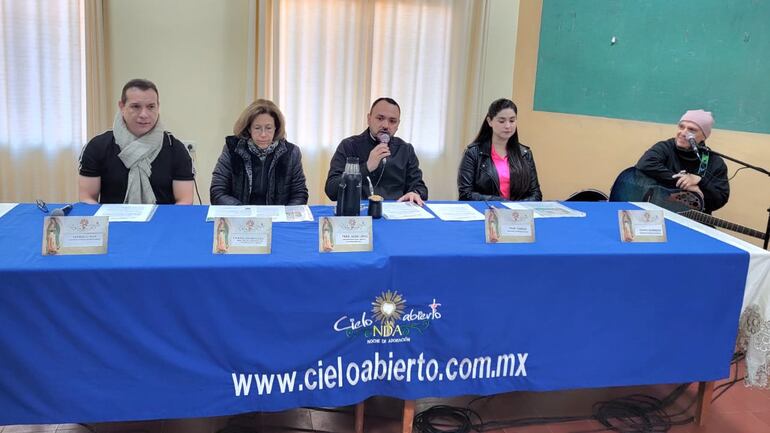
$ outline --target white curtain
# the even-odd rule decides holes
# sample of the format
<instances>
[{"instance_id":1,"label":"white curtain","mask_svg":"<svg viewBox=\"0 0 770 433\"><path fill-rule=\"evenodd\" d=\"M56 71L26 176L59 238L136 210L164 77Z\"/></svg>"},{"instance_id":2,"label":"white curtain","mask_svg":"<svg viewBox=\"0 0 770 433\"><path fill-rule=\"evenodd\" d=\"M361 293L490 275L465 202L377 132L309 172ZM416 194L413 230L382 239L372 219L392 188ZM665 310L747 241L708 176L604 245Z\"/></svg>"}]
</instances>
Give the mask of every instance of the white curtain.
<instances>
[{"instance_id":1,"label":"white curtain","mask_svg":"<svg viewBox=\"0 0 770 433\"><path fill-rule=\"evenodd\" d=\"M0 202L29 202L39 198L49 201L68 201L77 199L76 171L78 154L83 144L84 132L84 79L82 61L83 33L81 0L0 0Z\"/></svg>"},{"instance_id":2,"label":"white curtain","mask_svg":"<svg viewBox=\"0 0 770 433\"><path fill-rule=\"evenodd\" d=\"M475 95L479 78L482 17L486 2L459 0L260 0L256 9L258 17L250 22L255 26L255 96L273 99L286 115L288 139L301 147L312 203L327 202L323 189L329 161L337 145L343 138L362 132L366 126L366 115L373 100L381 96L391 96L402 106L401 123L397 135L414 145L429 189L431 199L457 199L456 177L459 158L477 126L466 121L478 112Z\"/></svg>"}]
</instances>

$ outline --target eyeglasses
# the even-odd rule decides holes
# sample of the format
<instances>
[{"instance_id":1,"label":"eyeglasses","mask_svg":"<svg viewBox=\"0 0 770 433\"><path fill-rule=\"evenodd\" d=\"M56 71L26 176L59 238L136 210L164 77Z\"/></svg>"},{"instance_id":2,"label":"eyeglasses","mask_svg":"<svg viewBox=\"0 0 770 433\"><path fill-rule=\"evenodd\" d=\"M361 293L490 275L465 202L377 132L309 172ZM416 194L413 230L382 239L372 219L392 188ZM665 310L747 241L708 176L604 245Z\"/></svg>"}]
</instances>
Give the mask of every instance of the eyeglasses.
<instances>
[{"instance_id":1,"label":"eyeglasses","mask_svg":"<svg viewBox=\"0 0 770 433\"><path fill-rule=\"evenodd\" d=\"M40 210L44 213L49 213L49 210L46 203L42 200L37 198L35 202L39 210Z\"/></svg>"},{"instance_id":2,"label":"eyeglasses","mask_svg":"<svg viewBox=\"0 0 770 433\"><path fill-rule=\"evenodd\" d=\"M264 130L264 133L269 134L273 132L275 127L271 126L265 126L264 128L261 126L256 126L251 129L257 134L262 134Z\"/></svg>"}]
</instances>

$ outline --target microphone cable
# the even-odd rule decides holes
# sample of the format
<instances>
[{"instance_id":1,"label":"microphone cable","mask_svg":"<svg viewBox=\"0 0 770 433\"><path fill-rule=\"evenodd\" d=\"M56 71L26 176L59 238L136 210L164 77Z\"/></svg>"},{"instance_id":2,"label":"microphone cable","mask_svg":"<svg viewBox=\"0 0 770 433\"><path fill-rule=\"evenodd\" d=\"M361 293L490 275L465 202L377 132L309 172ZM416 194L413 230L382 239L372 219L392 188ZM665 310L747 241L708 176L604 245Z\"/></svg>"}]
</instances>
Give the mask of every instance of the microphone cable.
<instances>
[{"instance_id":1,"label":"microphone cable","mask_svg":"<svg viewBox=\"0 0 770 433\"><path fill-rule=\"evenodd\" d=\"M381 162L380 174L375 183L372 192L371 190L371 194L375 194L374 189L376 189L381 181L382 180L386 164L386 158L383 158Z\"/></svg>"},{"instance_id":2,"label":"microphone cable","mask_svg":"<svg viewBox=\"0 0 770 433\"><path fill-rule=\"evenodd\" d=\"M375 189L379 186L379 184L382 179L384 173L385 167L386 164L383 161L379 176L375 184L374 185L373 189ZM370 194L374 194L374 190L370 192L372 193Z\"/></svg>"},{"instance_id":3,"label":"microphone cable","mask_svg":"<svg viewBox=\"0 0 770 433\"><path fill-rule=\"evenodd\" d=\"M202 205L202 201L197 183L197 171L195 165L195 160L193 159L191 154L195 152L193 144L187 144L179 140L178 140L184 147L188 154L191 158L191 169L193 176L194 190L197 197L199 201L199 205ZM173 141L171 135L168 131L164 131L168 139L171 146L173 146ZM192 204L194 204L194 196L193 198Z\"/></svg>"},{"instance_id":4,"label":"microphone cable","mask_svg":"<svg viewBox=\"0 0 770 433\"><path fill-rule=\"evenodd\" d=\"M736 169L736 170L731 177L728 178L728 182L732 180L740 171L749 168L747 167L740 167Z\"/></svg>"}]
</instances>

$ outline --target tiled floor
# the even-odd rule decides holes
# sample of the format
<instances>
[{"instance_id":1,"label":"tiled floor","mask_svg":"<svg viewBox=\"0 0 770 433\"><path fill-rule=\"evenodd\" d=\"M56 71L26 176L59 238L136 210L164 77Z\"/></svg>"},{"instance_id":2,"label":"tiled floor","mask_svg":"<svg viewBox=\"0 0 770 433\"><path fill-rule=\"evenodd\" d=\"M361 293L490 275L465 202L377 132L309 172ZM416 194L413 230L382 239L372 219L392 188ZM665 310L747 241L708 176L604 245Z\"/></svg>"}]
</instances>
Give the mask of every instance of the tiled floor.
<instances>
[{"instance_id":1,"label":"tiled floor","mask_svg":"<svg viewBox=\"0 0 770 433\"><path fill-rule=\"evenodd\" d=\"M310 431L344 433L353 431L353 407L329 410L297 409L279 413L246 414L235 417L226 417L122 423L101 423L89 427L99 433L214 433L228 425L227 433L296 433ZM635 393L641 393L658 397L666 395L674 387L662 385L649 387L596 389L541 393L516 392L478 400L471 405L482 417L485 422L518 419L528 417L581 416L590 414L593 403ZM692 423L671 428L670 433L770 433L770 390L749 389L738 383L713 403L705 426L699 427ZM367 433L400 433L400 417L402 402L387 398L372 398L367 401L365 427ZM603 427L595 421L576 421L565 423L555 423L490 430L494 433L580 433L597 431ZM87 428L76 424L59 424L61 425L0 426L0 433L91 433ZM452 399L422 399L417 402L417 412L439 404L464 407L473 397L460 397ZM685 394L674 404L669 412L683 409L694 400L696 387L692 385Z\"/></svg>"}]
</instances>

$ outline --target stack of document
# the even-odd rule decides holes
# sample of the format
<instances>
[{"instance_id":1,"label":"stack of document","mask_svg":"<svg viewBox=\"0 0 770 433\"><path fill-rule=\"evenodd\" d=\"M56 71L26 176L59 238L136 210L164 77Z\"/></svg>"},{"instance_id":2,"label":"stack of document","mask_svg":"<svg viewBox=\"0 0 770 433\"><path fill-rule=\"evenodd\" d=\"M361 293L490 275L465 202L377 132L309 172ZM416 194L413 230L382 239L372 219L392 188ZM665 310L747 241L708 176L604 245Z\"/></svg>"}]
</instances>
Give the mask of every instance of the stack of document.
<instances>
[{"instance_id":1,"label":"stack of document","mask_svg":"<svg viewBox=\"0 0 770 433\"><path fill-rule=\"evenodd\" d=\"M456 204L435 204L431 203L426 205L442 220L447 221L475 221L484 220L484 215L466 203Z\"/></svg>"},{"instance_id":2,"label":"stack of document","mask_svg":"<svg viewBox=\"0 0 770 433\"><path fill-rule=\"evenodd\" d=\"M104 216L109 217L109 222L149 222L157 209L157 205L143 204L102 204L94 215L95 216Z\"/></svg>"},{"instance_id":3,"label":"stack of document","mask_svg":"<svg viewBox=\"0 0 770 433\"><path fill-rule=\"evenodd\" d=\"M543 201L545 202L503 202L502 204L507 207L514 210L525 210L530 209L534 211L534 217L539 218L577 217L585 217L586 213L569 208L557 202Z\"/></svg>"},{"instance_id":4,"label":"stack of document","mask_svg":"<svg viewBox=\"0 0 770 433\"><path fill-rule=\"evenodd\" d=\"M386 219L393 220L418 219L433 219L435 217L420 206L410 202L383 202L383 215Z\"/></svg>"},{"instance_id":5,"label":"stack of document","mask_svg":"<svg viewBox=\"0 0 770 433\"><path fill-rule=\"evenodd\" d=\"M211 205L208 210L206 221L210 222L219 217L240 217L269 218L274 222L290 222L311 221L315 220L308 205L284 206L221 206Z\"/></svg>"}]
</instances>

